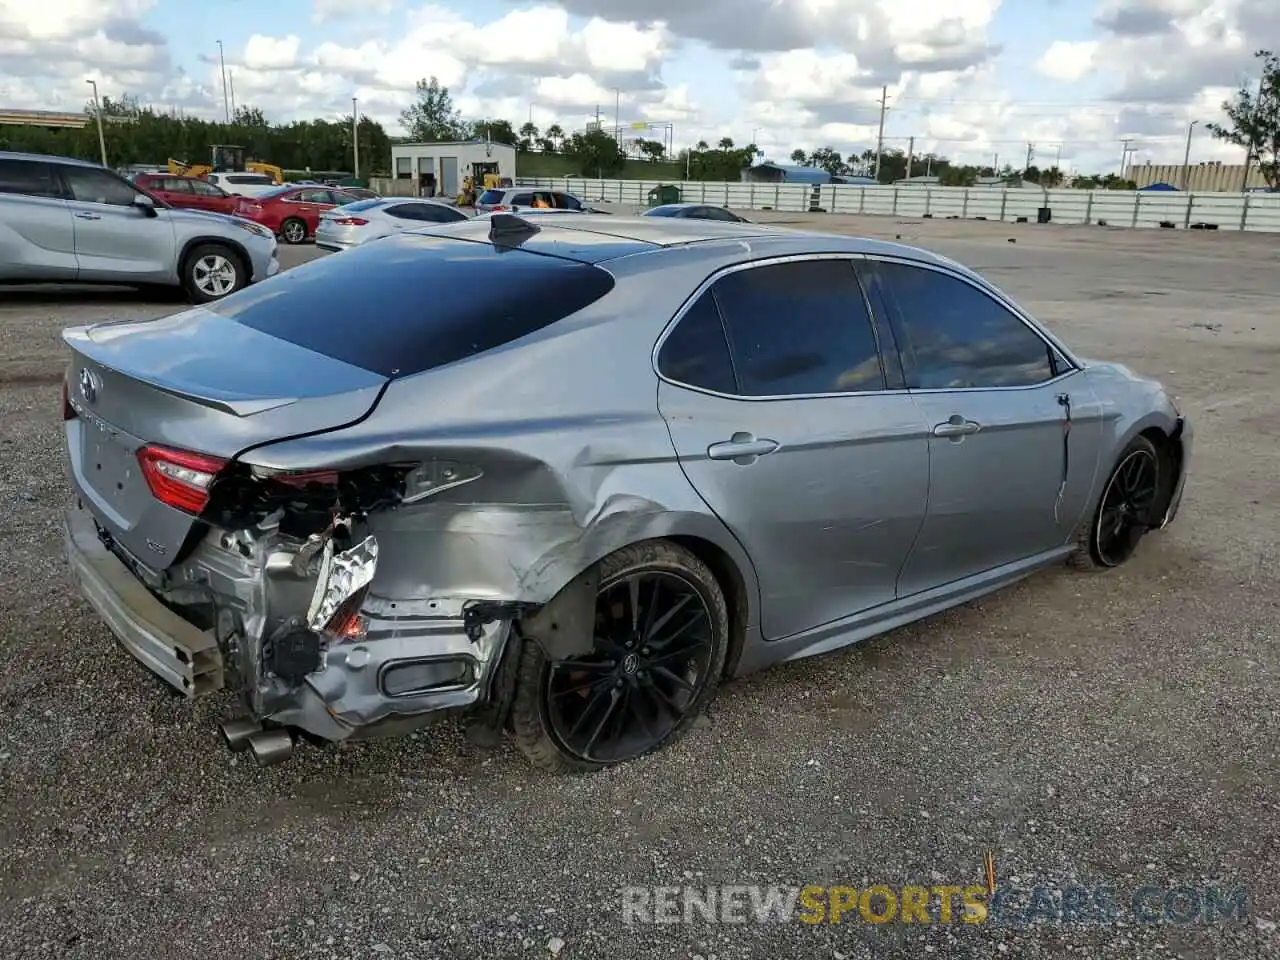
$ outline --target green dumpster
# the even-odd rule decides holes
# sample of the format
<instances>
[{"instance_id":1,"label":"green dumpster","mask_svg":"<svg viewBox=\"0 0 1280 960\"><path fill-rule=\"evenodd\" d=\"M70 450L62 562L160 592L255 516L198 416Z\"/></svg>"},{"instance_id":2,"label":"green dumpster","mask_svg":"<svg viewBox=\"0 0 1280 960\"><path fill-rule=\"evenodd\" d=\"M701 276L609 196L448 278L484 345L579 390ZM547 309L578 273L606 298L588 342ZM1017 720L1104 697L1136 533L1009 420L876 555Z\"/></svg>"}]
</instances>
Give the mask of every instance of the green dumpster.
<instances>
[{"instance_id":1,"label":"green dumpster","mask_svg":"<svg viewBox=\"0 0 1280 960\"><path fill-rule=\"evenodd\" d=\"M681 202L681 189L674 185L660 185L648 191L648 206L653 207L668 204Z\"/></svg>"}]
</instances>

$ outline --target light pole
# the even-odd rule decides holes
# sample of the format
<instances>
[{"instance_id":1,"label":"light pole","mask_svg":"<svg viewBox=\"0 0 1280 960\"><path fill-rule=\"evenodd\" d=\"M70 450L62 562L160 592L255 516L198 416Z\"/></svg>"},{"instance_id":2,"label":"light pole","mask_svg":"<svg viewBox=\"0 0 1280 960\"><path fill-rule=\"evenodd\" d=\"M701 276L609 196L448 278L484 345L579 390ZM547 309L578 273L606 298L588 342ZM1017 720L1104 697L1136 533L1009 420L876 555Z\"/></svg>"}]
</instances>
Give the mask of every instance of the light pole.
<instances>
[{"instance_id":1,"label":"light pole","mask_svg":"<svg viewBox=\"0 0 1280 960\"><path fill-rule=\"evenodd\" d=\"M1194 120L1189 123L1184 154L1184 160L1182 168L1181 186L1184 191L1187 189L1189 178L1189 157L1194 127L1198 124L1198 120Z\"/></svg>"},{"instance_id":2,"label":"light pole","mask_svg":"<svg viewBox=\"0 0 1280 960\"><path fill-rule=\"evenodd\" d=\"M92 89L98 135L100 147L102 166L107 167L107 157L103 127L102 115L97 86L95 80L86 80Z\"/></svg>"},{"instance_id":3,"label":"light pole","mask_svg":"<svg viewBox=\"0 0 1280 960\"><path fill-rule=\"evenodd\" d=\"M224 117L226 122L230 124L230 112L227 79L223 49L223 43L220 39L216 41L219 48L219 55L221 75L224 98Z\"/></svg>"},{"instance_id":4,"label":"light pole","mask_svg":"<svg viewBox=\"0 0 1280 960\"><path fill-rule=\"evenodd\" d=\"M358 104L357 97L352 97L353 114L352 125L353 147L353 178L359 179L359 156L358 133Z\"/></svg>"}]
</instances>

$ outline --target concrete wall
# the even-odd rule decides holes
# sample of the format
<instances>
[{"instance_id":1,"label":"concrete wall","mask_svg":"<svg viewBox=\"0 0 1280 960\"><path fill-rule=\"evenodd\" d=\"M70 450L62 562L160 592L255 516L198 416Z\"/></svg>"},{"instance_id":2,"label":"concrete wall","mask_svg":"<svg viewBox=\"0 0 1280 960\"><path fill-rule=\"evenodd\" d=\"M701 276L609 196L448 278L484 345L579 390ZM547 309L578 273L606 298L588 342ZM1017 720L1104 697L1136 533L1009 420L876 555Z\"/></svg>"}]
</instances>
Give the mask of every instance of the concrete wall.
<instances>
[{"instance_id":1,"label":"concrete wall","mask_svg":"<svg viewBox=\"0 0 1280 960\"><path fill-rule=\"evenodd\" d=\"M1244 173L1244 165L1191 165L1185 168L1181 165L1146 165L1130 165L1125 172L1125 178L1134 181L1139 188L1158 182L1166 183L1184 190L1183 177L1185 172L1188 178L1185 189L1194 192L1241 192ZM1247 188L1266 187L1267 183L1255 163L1250 168Z\"/></svg>"},{"instance_id":2,"label":"concrete wall","mask_svg":"<svg viewBox=\"0 0 1280 960\"><path fill-rule=\"evenodd\" d=\"M1180 229L1199 223L1215 225L1218 229L1280 232L1280 194L1152 192L1062 189L1045 191L1032 186L1007 190L989 188L860 186L840 184L823 185L680 182L684 201L722 205L741 210L762 209L797 212L824 211L828 213L972 219L1013 222L1022 216L1035 223L1039 207L1049 207L1053 223L1159 228L1164 221ZM633 205L637 210L646 206L648 190L660 184L656 181L625 181L578 178L518 179L520 185L561 189L585 200Z\"/></svg>"}]
</instances>

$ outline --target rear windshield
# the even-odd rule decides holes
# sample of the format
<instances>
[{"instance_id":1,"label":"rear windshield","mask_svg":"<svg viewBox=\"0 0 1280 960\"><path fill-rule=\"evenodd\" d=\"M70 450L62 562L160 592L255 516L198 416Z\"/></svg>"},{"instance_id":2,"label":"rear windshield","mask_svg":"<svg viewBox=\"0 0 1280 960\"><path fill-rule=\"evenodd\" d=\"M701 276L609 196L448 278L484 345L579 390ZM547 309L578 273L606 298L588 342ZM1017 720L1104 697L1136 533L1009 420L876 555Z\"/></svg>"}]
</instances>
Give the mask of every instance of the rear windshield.
<instances>
[{"instance_id":1,"label":"rear windshield","mask_svg":"<svg viewBox=\"0 0 1280 960\"><path fill-rule=\"evenodd\" d=\"M340 208L345 211L355 212L368 209L379 206L384 202L382 199L362 199L347 203Z\"/></svg>"},{"instance_id":2,"label":"rear windshield","mask_svg":"<svg viewBox=\"0 0 1280 960\"><path fill-rule=\"evenodd\" d=\"M614 285L613 277L601 267L486 243L407 233L311 262L207 305L208 309L258 331L383 376L408 376L476 355L511 342L576 313L606 295Z\"/></svg>"},{"instance_id":3,"label":"rear windshield","mask_svg":"<svg viewBox=\"0 0 1280 960\"><path fill-rule=\"evenodd\" d=\"M491 189L485 191L479 198L480 203L497 205L502 203L504 195L504 191Z\"/></svg>"},{"instance_id":4,"label":"rear windshield","mask_svg":"<svg viewBox=\"0 0 1280 960\"><path fill-rule=\"evenodd\" d=\"M227 175L228 182L236 184L271 184L275 182L269 176L263 175L233 175Z\"/></svg>"}]
</instances>

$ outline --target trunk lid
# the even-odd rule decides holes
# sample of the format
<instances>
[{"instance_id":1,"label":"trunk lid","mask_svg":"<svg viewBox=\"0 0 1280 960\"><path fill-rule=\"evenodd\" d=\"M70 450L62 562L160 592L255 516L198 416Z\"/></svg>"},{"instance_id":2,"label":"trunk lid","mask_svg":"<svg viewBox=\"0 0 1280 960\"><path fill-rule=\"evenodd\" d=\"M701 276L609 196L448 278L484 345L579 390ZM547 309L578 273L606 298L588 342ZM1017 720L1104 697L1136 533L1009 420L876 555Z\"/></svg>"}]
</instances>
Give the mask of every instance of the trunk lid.
<instances>
[{"instance_id":1,"label":"trunk lid","mask_svg":"<svg viewBox=\"0 0 1280 960\"><path fill-rule=\"evenodd\" d=\"M346 427L366 416L375 406L388 378L258 331L201 307L166 318L70 328L63 336L72 353L67 375L67 397L77 416L65 422L71 471L79 498L117 542L146 565L160 569L173 562L196 518L154 498L137 460L140 448L153 444L230 460L250 446Z\"/></svg>"}]
</instances>

